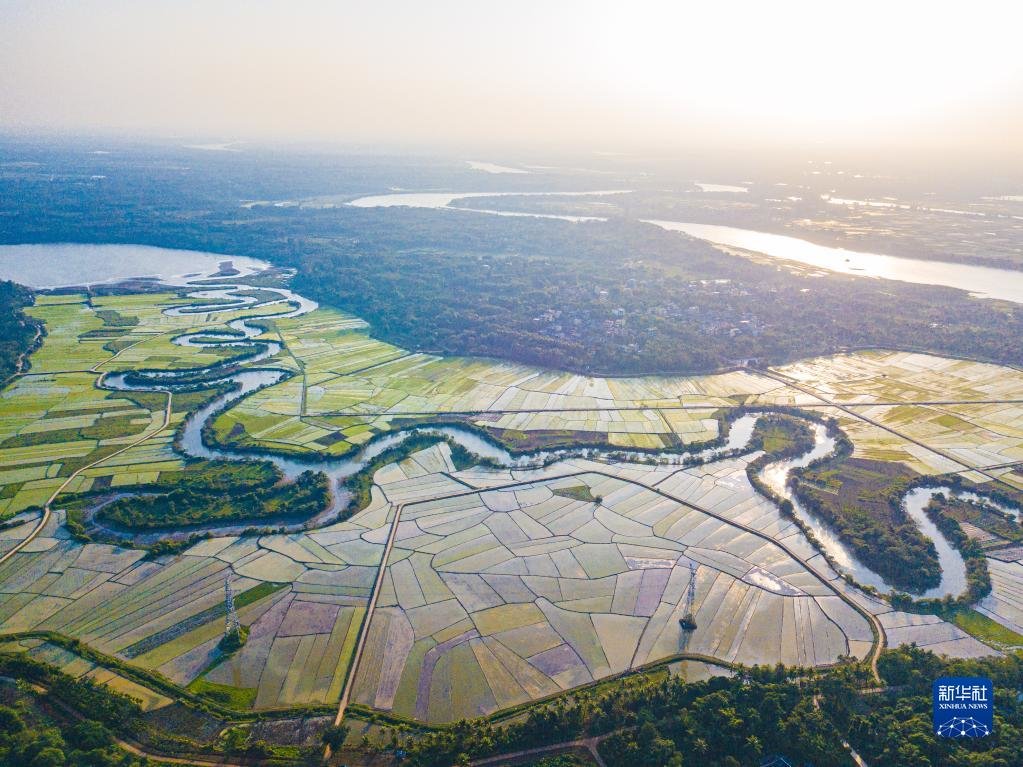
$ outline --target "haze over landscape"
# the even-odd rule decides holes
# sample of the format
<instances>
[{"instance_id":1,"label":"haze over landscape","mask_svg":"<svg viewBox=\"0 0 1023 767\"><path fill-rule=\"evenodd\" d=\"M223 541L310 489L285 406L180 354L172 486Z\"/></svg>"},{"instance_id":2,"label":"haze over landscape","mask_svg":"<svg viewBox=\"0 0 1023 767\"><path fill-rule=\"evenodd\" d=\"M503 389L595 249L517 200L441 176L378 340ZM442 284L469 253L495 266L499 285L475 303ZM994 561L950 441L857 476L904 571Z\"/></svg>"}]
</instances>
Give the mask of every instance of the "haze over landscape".
<instances>
[{"instance_id":1,"label":"haze over landscape","mask_svg":"<svg viewBox=\"0 0 1023 767\"><path fill-rule=\"evenodd\" d=\"M375 2L9 2L0 5L0 767L276 766L787 767L1016 767L1023 763L1023 73L1018 3Z\"/></svg>"},{"instance_id":2,"label":"haze over landscape","mask_svg":"<svg viewBox=\"0 0 1023 767\"><path fill-rule=\"evenodd\" d=\"M936 2L786 3L780 7L762 3L568 2L476 3L448 0L426 4L389 0L372 4L320 2L113 3L94 0L76 3L14 2L3 4L4 46L0 54L0 100L8 128L139 132L230 140L274 139L423 147L532 146L617 151L691 148L694 141L735 148L809 144L841 149L957 150L1018 160L1023 122L1023 68L1017 47L1023 12L1017 4Z\"/></svg>"}]
</instances>

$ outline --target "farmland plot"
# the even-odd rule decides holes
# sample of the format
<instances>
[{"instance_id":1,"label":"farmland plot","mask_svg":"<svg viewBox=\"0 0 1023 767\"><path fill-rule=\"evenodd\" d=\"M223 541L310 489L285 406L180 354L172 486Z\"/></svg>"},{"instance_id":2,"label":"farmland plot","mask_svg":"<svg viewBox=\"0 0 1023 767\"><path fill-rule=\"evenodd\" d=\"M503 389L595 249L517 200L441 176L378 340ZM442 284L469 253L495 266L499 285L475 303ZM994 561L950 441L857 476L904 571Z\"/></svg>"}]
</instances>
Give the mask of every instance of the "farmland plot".
<instances>
[{"instance_id":1,"label":"farmland plot","mask_svg":"<svg viewBox=\"0 0 1023 767\"><path fill-rule=\"evenodd\" d=\"M264 709L335 702L346 675L383 547L372 533L387 522L392 509L377 492L374 503L358 518L306 534L206 539L180 556L147 561L143 551L70 541L57 518L29 547L0 566L0 632L47 630L78 638L99 650L160 673L182 686L200 679L250 692L254 707ZM251 628L249 642L237 654L225 660L217 646L223 631L225 578L233 585L240 621Z\"/></svg>"},{"instance_id":2,"label":"farmland plot","mask_svg":"<svg viewBox=\"0 0 1023 767\"><path fill-rule=\"evenodd\" d=\"M478 414L477 425L513 432L540 432L582 439L594 434L602 444L653 449L714 439L717 435L716 407L734 405L737 400L784 388L780 383L742 372L693 377L600 378L552 372L506 362L439 357L405 351L368 337L361 321L336 311L320 309L310 315L276 322L288 349L300 364L301 378L283 382L256 393L217 421L218 433L230 434L236 423L244 428L243 444L289 450L340 454L389 429L393 418L421 414ZM678 409L682 405L707 408L693 413Z\"/></svg>"},{"instance_id":3,"label":"farmland plot","mask_svg":"<svg viewBox=\"0 0 1023 767\"><path fill-rule=\"evenodd\" d=\"M30 373L13 381L0 396L0 519L45 502L70 474L115 452L148 433L157 434L164 418L164 395L136 396L102 390L96 387L105 370L139 367L154 368L188 367L221 361L221 354L202 356L201 350L174 345L171 337L191 329L201 329L204 322L215 329L239 314L235 312L210 313L200 316L163 314L165 308L190 303L171 294L96 298L91 304L79 295L41 297L30 313L46 322L47 336L44 345L32 355ZM66 489L69 493L155 481L161 471L181 469L181 457L172 450L173 431L189 413L175 409L166 430L146 442L81 473ZM108 345L117 342L120 353Z\"/></svg>"},{"instance_id":4,"label":"farmland plot","mask_svg":"<svg viewBox=\"0 0 1023 767\"><path fill-rule=\"evenodd\" d=\"M687 469L574 459L536 470L456 470L444 445L379 470L370 506L348 521L306 533L210 538L177 556L146 560L144 552L70 540L59 512L29 545L0 566L0 632L54 630L186 685L228 688L259 710L336 702L371 600L377 604L355 680L356 702L437 723L492 712L689 651L726 662L819 665L869 652L871 627L839 594L881 617L891 644L914 641L946 654L970 656L991 651L946 622L898 612L842 582L798 529L748 485L745 456ZM851 412L825 407L810 394L750 370L694 377L594 378L488 360L448 359L408 352L370 338L363 321L330 309L290 319L268 319L266 337L280 340L286 348L269 363L296 375L243 399L218 421L218 433L243 427L245 443L284 452L346 453L415 414L454 414L528 444L533 437L656 449L717 438L721 409L744 404L806 404L840 420L860 456L906 463L924 474L1020 460L1023 455L1023 409L1007 400L1023 398L1023 374L994 366L903 353L869 352L803 361L780 371L825 397L857 405ZM222 329L232 318L280 312L280 305L166 314L162 310L190 303L173 295L43 297L32 311L50 331L28 374L0 393L0 518L44 502L76 469L96 462L76 477L68 492L144 483L184 466L171 436L189 412L176 409L162 432L163 396L132 397L95 388L102 373L135 368L181 369L221 362L229 352L180 346L172 340L185 332ZM1018 557L990 561L994 590L978 609L1004 626L1020 628L1023 615ZM250 641L230 659L219 654L225 577L231 582ZM696 564L696 631L686 636L679 627L692 562ZM0 531L0 555L28 536L37 517L27 515ZM399 505L402 509L379 592L373 587ZM39 642L24 649L57 657L54 647ZM148 433L155 435L115 457L106 457ZM88 673L80 658L62 658L68 667ZM1001 476L1023 483L1009 465Z\"/></svg>"},{"instance_id":5,"label":"farmland plot","mask_svg":"<svg viewBox=\"0 0 1023 767\"><path fill-rule=\"evenodd\" d=\"M636 484L606 474L584 473L404 505L365 652L356 676L356 701L434 723L481 715L689 651L733 662L819 665L835 662L840 655L866 653L871 639L869 624L801 563L771 542ZM697 629L690 637L679 628L691 561L698 563L696 589ZM580 484L600 503L572 498ZM722 508L726 500L701 494Z\"/></svg>"},{"instance_id":6,"label":"farmland plot","mask_svg":"<svg viewBox=\"0 0 1023 767\"><path fill-rule=\"evenodd\" d=\"M905 406L868 409L864 414L922 443L939 450L966 465L982 467L1014 462L1023 462L1023 405L1001 403L980 405L958 404L927 406Z\"/></svg>"},{"instance_id":7,"label":"farmland plot","mask_svg":"<svg viewBox=\"0 0 1023 767\"><path fill-rule=\"evenodd\" d=\"M897 402L943 400L993 400L1018 399L1023 389L1023 372L997 365L909 352L870 351L809 359L781 367L778 372L844 402L869 401L884 401Z\"/></svg>"},{"instance_id":8,"label":"farmland plot","mask_svg":"<svg viewBox=\"0 0 1023 767\"><path fill-rule=\"evenodd\" d=\"M1004 562L989 558L988 563L993 588L991 594L981 601L977 609L1002 625L1023 635L1023 551L1019 551L1018 561Z\"/></svg>"}]
</instances>

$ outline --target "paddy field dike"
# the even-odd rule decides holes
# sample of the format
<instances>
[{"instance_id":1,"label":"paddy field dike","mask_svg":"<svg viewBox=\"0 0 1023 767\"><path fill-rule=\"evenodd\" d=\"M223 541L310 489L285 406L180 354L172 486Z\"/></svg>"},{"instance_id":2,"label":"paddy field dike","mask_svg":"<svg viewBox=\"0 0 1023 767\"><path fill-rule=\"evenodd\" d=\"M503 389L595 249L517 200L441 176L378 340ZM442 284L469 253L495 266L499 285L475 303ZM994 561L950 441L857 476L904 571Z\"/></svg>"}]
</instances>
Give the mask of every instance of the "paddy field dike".
<instances>
[{"instance_id":1,"label":"paddy field dike","mask_svg":"<svg viewBox=\"0 0 1023 767\"><path fill-rule=\"evenodd\" d=\"M174 704L178 690L242 712L379 712L432 725L501 712L658 663L692 679L752 664L815 666L870 660L881 647L911 642L955 657L1005 652L1023 632L1023 547L1014 534L1023 487L1023 371L977 362L882 350L861 351L764 370L743 369L702 376L590 377L485 359L446 358L407 351L376 339L360 318L242 285L198 297L189 289L125 295L40 294L29 312L45 324L44 342L0 397L0 649L23 651L137 697L152 712ZM823 423L850 442L852 459L890 464L934 483L961 482L997 506L998 526L984 523L992 508L958 511L962 531L982 546L991 589L962 619L894 607L885 589L861 589L869 574L853 543L834 535L807 509L787 509L758 488L765 446L740 433L740 419L781 410L814 425L819 459L828 453ZM180 476L245 459L272 462L281 488L305 471L326 471L330 496L312 517L237 512L188 527L134 530L104 520L103 506L168 493ZM248 642L232 655L221 651L225 578L230 584ZM694 631L679 626L695 573ZM775 467L784 477L798 468L779 456Z\"/></svg>"}]
</instances>

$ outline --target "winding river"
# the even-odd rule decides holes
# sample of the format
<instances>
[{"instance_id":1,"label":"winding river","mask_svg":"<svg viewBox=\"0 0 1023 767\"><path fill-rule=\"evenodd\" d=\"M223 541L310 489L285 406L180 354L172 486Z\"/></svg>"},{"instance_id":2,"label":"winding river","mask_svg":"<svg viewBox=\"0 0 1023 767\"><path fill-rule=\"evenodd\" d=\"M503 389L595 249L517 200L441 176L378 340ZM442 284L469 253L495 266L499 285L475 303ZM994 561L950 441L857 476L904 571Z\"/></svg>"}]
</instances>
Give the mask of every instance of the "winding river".
<instances>
[{"instance_id":1,"label":"winding river","mask_svg":"<svg viewBox=\"0 0 1023 767\"><path fill-rule=\"evenodd\" d=\"M470 452L509 470L538 469L559 460L575 457L613 454L616 459L651 460L679 465L705 462L715 457L741 450L749 443L757 418L745 415L734 421L723 444L692 452L644 453L619 449L600 451L590 448L544 450L517 456L471 430L455 426L420 427L392 432L370 441L354 457L328 460L284 456L268 452L257 454L210 446L203 439L203 427L226 407L255 391L286 379L287 372L275 368L237 370L231 361L213 367L193 370L121 372L107 374L100 380L100 387L118 391L164 391L191 388L198 374L207 385L230 383L232 388L189 416L178 439L179 450L188 457L210 460L250 460L257 457L274 463L289 480L310 469L327 474L333 492L331 505L316 516L298 522L286 519L259 519L247 523L204 525L177 532L159 531L136 533L103 526L105 531L124 540L146 545L162 538L187 536L197 532L225 535L237 534L255 523L283 527L290 531L318 528L334 520L347 504L350 496L342 488L343 482L361 470L378 455L418 432L449 438ZM223 346L254 347L259 351L243 360L248 366L270 358L281 350L280 342L256 339L264 332L258 317L232 320L227 326L231 332L202 331L175 337L174 344L200 348ZM245 286L234 285L215 290L203 289L188 295L198 300L219 301L194 308L194 312L213 309L223 311L247 306L251 307L285 303L295 308L272 316L277 319L302 315L317 306L287 290L272 289L283 298L261 303L245 302L233 294ZM189 308L176 307L166 312L193 313ZM239 299L238 303L226 303L231 299Z\"/></svg>"},{"instance_id":2,"label":"winding river","mask_svg":"<svg viewBox=\"0 0 1023 767\"><path fill-rule=\"evenodd\" d=\"M456 426L408 429L383 435L366 444L356 456L325 461L267 453L257 454L207 445L203 439L203 427L222 410L260 388L276 384L289 374L283 369L252 366L272 358L282 350L279 341L259 338L264 332L260 319L297 317L317 309L317 304L285 288L260 288L257 295L245 294L255 289L238 278L214 288L198 283L203 275L197 273L183 283L196 288L188 295L196 303L164 310L169 314L180 315L279 306L281 311L230 321L223 331L204 331L176 336L174 343L188 348L245 347L254 350L244 361L244 368L231 360L205 369L119 372L104 375L98 384L103 388L122 391L169 391L192 387L200 374L205 384L230 383L232 388L192 414L184 424L177 444L184 455L198 459L249 460L255 457L273 462L289 480L310 469L326 473L333 491L331 505L310 519L264 519L232 524L213 524L172 532L162 530L140 533L103 526L107 533L127 543L143 544L203 532L218 535L238 535L254 524L296 531L320 527L336 519L350 499L342 483L387 449L399 444L416 432L443 436L501 467L514 470L537 469L565 459L583 456L608 461L639 461L681 466L703 463L747 450L759 415L743 415L733 421L722 444L696 451L656 453L588 448L547 450L518 457L474 431ZM835 443L823 426L814 423L815 446L804 455L770 464L763 470L762 479L775 494L792 502L796 516L807 525L839 570L851 576L857 582L887 593L892 590L883 579L863 564L823 522L798 502L787 485L791 472L833 452ZM922 511L936 492L954 493L951 488L915 489L904 498L906 510L936 546L942 568L941 585L927 592L924 597L956 596L965 589L965 568L962 558Z\"/></svg>"},{"instance_id":3,"label":"winding river","mask_svg":"<svg viewBox=\"0 0 1023 767\"><path fill-rule=\"evenodd\" d=\"M652 453L588 448L546 450L519 457L469 429L452 426L399 430L374 439L353 457L326 461L266 453L257 456L275 464L289 480L310 469L326 473L333 491L331 505L310 519L263 519L245 523L205 525L183 531L135 533L104 526L106 533L139 544L201 532L219 535L237 535L254 524L282 527L289 531L314 529L334 521L350 500L342 482L361 470L377 456L417 432L442 436L506 469L523 470L536 469L558 461L581 456L614 461L635 460L675 465L694 465L746 450L759 415L743 415L731 422L724 444L697 451ZM105 375L100 385L113 390L170 390L191 385L197 372L209 383L232 383L234 387L192 414L186 421L177 443L186 456L211 460L251 460L254 454L205 444L202 427L225 408L257 389L279 383L288 373L274 368L237 370L230 361L215 367L199 370L116 373ZM814 447L804 455L770 464L763 470L762 478L774 493L793 502L794 513L810 528L821 546L841 570L858 582L884 593L892 591L882 578L855 557L849 548L817 517L796 500L787 483L792 471L832 453L836 444L823 425L814 424ZM965 589L965 566L961 557L922 511L937 489L916 489L906 497L906 509L937 548L943 575L940 585L922 595L926 597L956 596ZM199 304L166 310L178 314L282 304L282 312L271 315L277 318L298 316L314 309L317 305L289 291L273 289L278 297L261 302L236 292L247 289L240 284L216 289L203 288L190 294ZM259 350L245 361L248 366L270 358L281 350L280 342L258 339L263 332L259 317L229 321L228 332L203 331L176 337L175 343L192 347L236 346L255 347Z\"/></svg>"}]
</instances>

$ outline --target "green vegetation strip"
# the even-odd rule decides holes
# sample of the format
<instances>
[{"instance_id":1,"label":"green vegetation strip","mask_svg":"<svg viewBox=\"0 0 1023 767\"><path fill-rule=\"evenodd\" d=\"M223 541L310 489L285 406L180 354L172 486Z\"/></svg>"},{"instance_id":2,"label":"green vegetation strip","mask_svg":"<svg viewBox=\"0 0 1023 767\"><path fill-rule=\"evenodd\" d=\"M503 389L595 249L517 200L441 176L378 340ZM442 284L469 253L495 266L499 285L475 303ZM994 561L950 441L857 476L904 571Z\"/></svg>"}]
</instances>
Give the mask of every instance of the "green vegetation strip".
<instances>
[{"instance_id":1,"label":"green vegetation strip","mask_svg":"<svg viewBox=\"0 0 1023 767\"><path fill-rule=\"evenodd\" d=\"M27 316L23 310L34 302L31 291L10 281L0 281L0 387L6 384L9 378L19 371L19 367L37 342L42 332L42 323Z\"/></svg>"},{"instance_id":2,"label":"green vegetation strip","mask_svg":"<svg viewBox=\"0 0 1023 767\"><path fill-rule=\"evenodd\" d=\"M257 692L257 688L242 688L214 683L200 677L192 681L186 688L190 691L235 710L251 710L255 702Z\"/></svg>"},{"instance_id":3,"label":"green vegetation strip","mask_svg":"<svg viewBox=\"0 0 1023 767\"><path fill-rule=\"evenodd\" d=\"M163 762L143 757L139 760L115 747L114 733L125 743L166 757L185 758L198 754L216 756L227 752L244 754L270 764L290 764L307 755L294 747L272 747L264 741L254 741L241 730L242 737L214 744L198 742L189 730L186 736L164 728L167 720L146 716L136 700L86 676L74 678L52 665L35 659L23 652L4 653L0 654L0 675L7 675L32 686L18 689L22 700L15 709L0 704L0 765L14 767L142 767ZM61 729L41 729L39 719L49 723L57 712L71 714L58 717ZM62 750L69 745L77 747L65 755ZM33 697L42 705L32 706Z\"/></svg>"},{"instance_id":4,"label":"green vegetation strip","mask_svg":"<svg viewBox=\"0 0 1023 767\"><path fill-rule=\"evenodd\" d=\"M880 662L885 674L898 688L876 692L865 689L872 683L863 667L846 663L825 671L763 667L744 669L734 677L688 683L669 675L624 678L615 684L570 692L562 699L533 709L499 727L489 719L478 719L408 737L402 745L415 767L439 767L592 737L599 738L599 752L609 767L659 767L697 763L712 765L760 764L772 754L782 754L793 764L812 764L822 767L848 767L852 758L840 745L848 739L870 764L970 766L1020 764L1023 757L1023 703L1016 698L1023 671L1023 655L975 660L946 660L913 646L883 653ZM995 735L967 744L931 736L931 681L941 675L988 676L994 680L997 693Z\"/></svg>"},{"instance_id":5,"label":"green vegetation strip","mask_svg":"<svg viewBox=\"0 0 1023 767\"><path fill-rule=\"evenodd\" d=\"M839 433L835 453L792 473L791 484L794 494L807 509L825 521L861 561L900 591L920 593L938 585L941 579L941 569L936 548L902 507L902 499L921 479L921 475L903 465L852 457L853 445L844 434Z\"/></svg>"},{"instance_id":6,"label":"green vegetation strip","mask_svg":"<svg viewBox=\"0 0 1023 767\"><path fill-rule=\"evenodd\" d=\"M553 494L559 496L588 503L600 503L602 499L598 496L594 496L588 486L584 484L580 484L564 488L552 490Z\"/></svg>"},{"instance_id":7,"label":"green vegetation strip","mask_svg":"<svg viewBox=\"0 0 1023 767\"><path fill-rule=\"evenodd\" d=\"M270 462L244 461L238 462L216 461L191 465L182 471L162 472L157 482L132 488L136 495L115 500L97 513L98 518L133 530L180 528L210 522L232 521L280 516L307 517L316 514L330 503L329 481L322 472L305 471L291 482L285 482L282 472Z\"/></svg>"},{"instance_id":8,"label":"green vegetation strip","mask_svg":"<svg viewBox=\"0 0 1023 767\"><path fill-rule=\"evenodd\" d=\"M1023 649L1023 635L1005 627L983 614L971 609L966 608L954 610L946 617L969 634L988 645L1004 651Z\"/></svg>"}]
</instances>

